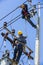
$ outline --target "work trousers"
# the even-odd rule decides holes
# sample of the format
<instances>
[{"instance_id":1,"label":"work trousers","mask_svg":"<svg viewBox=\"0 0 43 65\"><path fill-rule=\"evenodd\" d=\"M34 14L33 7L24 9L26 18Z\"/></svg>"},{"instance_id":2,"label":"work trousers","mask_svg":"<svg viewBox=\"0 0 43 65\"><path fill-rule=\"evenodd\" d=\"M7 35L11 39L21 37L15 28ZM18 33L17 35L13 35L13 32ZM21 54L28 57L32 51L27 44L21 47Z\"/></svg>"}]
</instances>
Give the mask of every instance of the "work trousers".
<instances>
[{"instance_id":1,"label":"work trousers","mask_svg":"<svg viewBox=\"0 0 43 65\"><path fill-rule=\"evenodd\" d=\"M25 17L25 18L31 25L33 27L36 29L37 27L30 19L29 17Z\"/></svg>"},{"instance_id":2,"label":"work trousers","mask_svg":"<svg viewBox=\"0 0 43 65\"><path fill-rule=\"evenodd\" d=\"M15 49L14 52L14 59L17 61L15 62L19 62L20 58L22 54L23 48L22 44L18 44ZM16 57L17 52L18 54Z\"/></svg>"}]
</instances>

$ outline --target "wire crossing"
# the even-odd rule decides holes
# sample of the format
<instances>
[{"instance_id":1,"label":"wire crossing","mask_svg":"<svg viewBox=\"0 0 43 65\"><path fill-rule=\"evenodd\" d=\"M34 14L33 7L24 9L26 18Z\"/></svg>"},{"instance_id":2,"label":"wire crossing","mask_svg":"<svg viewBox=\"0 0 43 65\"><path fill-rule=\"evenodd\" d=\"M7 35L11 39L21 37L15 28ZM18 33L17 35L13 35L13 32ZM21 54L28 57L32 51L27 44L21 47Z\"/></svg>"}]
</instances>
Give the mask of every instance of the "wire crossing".
<instances>
[{"instance_id":1,"label":"wire crossing","mask_svg":"<svg viewBox=\"0 0 43 65\"><path fill-rule=\"evenodd\" d=\"M6 15L0 19L0 22L2 20L8 16L19 8L20 8L21 5L19 6ZM26 0L23 4L27 2Z\"/></svg>"}]
</instances>

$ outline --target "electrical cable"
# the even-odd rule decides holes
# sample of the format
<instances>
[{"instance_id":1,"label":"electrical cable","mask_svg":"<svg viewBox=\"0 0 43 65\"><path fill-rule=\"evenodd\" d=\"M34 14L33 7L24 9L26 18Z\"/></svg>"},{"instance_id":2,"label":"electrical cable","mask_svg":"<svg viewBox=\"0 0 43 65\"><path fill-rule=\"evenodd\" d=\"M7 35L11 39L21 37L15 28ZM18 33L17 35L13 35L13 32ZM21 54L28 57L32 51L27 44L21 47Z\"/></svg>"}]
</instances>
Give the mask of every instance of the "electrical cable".
<instances>
[{"instance_id":1,"label":"electrical cable","mask_svg":"<svg viewBox=\"0 0 43 65\"><path fill-rule=\"evenodd\" d=\"M3 29L3 27L1 27L0 30L1 32ZM9 22L13 21L16 17L10 21ZM17 17L21 15L22 14L18 15ZM39 7L42 8L43 8L43 7ZM40 8L35 8L38 9Z\"/></svg>"},{"instance_id":2,"label":"electrical cable","mask_svg":"<svg viewBox=\"0 0 43 65\"><path fill-rule=\"evenodd\" d=\"M21 15L18 15L17 17L14 18L7 23L8 24L7 27L12 24L12 23L18 20L18 19L20 19L21 17L18 16L21 16ZM3 26L0 29L1 32L4 28ZM14 19L15 21L13 21ZM19 17L19 18L18 17ZM13 21L13 22L12 21Z\"/></svg>"},{"instance_id":3,"label":"electrical cable","mask_svg":"<svg viewBox=\"0 0 43 65\"><path fill-rule=\"evenodd\" d=\"M6 15L1 18L0 21L7 17L8 16L20 7L22 5L19 6ZM28 1L23 2L26 3Z\"/></svg>"},{"instance_id":4,"label":"electrical cable","mask_svg":"<svg viewBox=\"0 0 43 65\"><path fill-rule=\"evenodd\" d=\"M4 19L4 18L10 14L11 12L5 16L1 19L0 20ZM4 27L1 27L0 29L4 30L2 28ZM26 2L25 0L24 4ZM16 7L16 9L17 9L17 8ZM30 8L29 7L29 9L30 9ZM17 17L18 17L18 16L17 15ZM11 19L11 21L12 21L12 20ZM10 21L9 20L9 22L10 22Z\"/></svg>"},{"instance_id":5,"label":"electrical cable","mask_svg":"<svg viewBox=\"0 0 43 65\"><path fill-rule=\"evenodd\" d=\"M13 10L12 11L1 18L0 21L2 20L12 13L18 9L21 5L19 6ZM26 0L23 4L27 2ZM30 6L29 10L31 8ZM32 6L33 8L33 5Z\"/></svg>"}]
</instances>

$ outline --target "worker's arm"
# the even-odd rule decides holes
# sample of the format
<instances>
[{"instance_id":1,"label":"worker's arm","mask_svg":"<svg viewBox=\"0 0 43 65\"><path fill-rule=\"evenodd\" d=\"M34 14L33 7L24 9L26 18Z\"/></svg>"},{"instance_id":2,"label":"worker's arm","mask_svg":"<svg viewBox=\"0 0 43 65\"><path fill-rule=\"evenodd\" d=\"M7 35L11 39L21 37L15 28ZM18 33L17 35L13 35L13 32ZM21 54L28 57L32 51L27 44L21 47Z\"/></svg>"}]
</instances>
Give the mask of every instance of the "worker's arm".
<instances>
[{"instance_id":1,"label":"worker's arm","mask_svg":"<svg viewBox=\"0 0 43 65\"><path fill-rule=\"evenodd\" d=\"M21 13L22 15L23 20L25 17L24 12L23 14L23 9Z\"/></svg>"}]
</instances>

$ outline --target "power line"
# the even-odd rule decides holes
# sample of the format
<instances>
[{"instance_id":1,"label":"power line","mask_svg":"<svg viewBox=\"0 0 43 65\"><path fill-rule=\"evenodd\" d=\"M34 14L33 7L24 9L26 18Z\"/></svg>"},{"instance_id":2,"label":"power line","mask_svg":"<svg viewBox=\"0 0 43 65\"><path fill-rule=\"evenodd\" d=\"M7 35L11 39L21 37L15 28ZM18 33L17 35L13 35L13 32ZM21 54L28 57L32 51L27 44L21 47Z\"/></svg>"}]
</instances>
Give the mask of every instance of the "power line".
<instances>
[{"instance_id":1,"label":"power line","mask_svg":"<svg viewBox=\"0 0 43 65\"><path fill-rule=\"evenodd\" d=\"M12 11L1 18L0 21L4 19L5 18L18 9L21 5L19 6L13 10ZM26 0L23 4L27 2ZM30 6L29 10L31 8ZM32 5L32 7L33 7L33 6Z\"/></svg>"},{"instance_id":2,"label":"power line","mask_svg":"<svg viewBox=\"0 0 43 65\"><path fill-rule=\"evenodd\" d=\"M22 5L19 6L6 15L0 19L0 22L2 20L12 13L20 7ZM28 1L23 2L26 3Z\"/></svg>"},{"instance_id":3,"label":"power line","mask_svg":"<svg viewBox=\"0 0 43 65\"><path fill-rule=\"evenodd\" d=\"M9 21L7 24L8 24L7 27L16 21L21 18L21 14L19 14L18 16L12 19L11 21ZM3 26L0 29L1 32L4 28ZM20 16L20 17L19 16ZM14 21L13 20L14 20ZM13 21L13 22L12 21Z\"/></svg>"},{"instance_id":4,"label":"power line","mask_svg":"<svg viewBox=\"0 0 43 65\"><path fill-rule=\"evenodd\" d=\"M18 16L21 16L21 14L18 15L17 17L13 18L11 21L8 22L8 26L7 27L19 19L22 18ZM1 27L0 30L1 31L5 28ZM43 7L40 7L42 9ZM36 8L36 9L39 9L39 8ZM15 20L15 21L12 20ZM19 18L18 17L19 17ZM13 22L12 21L13 21Z\"/></svg>"},{"instance_id":5,"label":"power line","mask_svg":"<svg viewBox=\"0 0 43 65\"><path fill-rule=\"evenodd\" d=\"M19 17L20 16L22 15L20 14L14 18L7 23L11 23L11 21L12 21Z\"/></svg>"},{"instance_id":6,"label":"power line","mask_svg":"<svg viewBox=\"0 0 43 65\"><path fill-rule=\"evenodd\" d=\"M15 21L11 22L10 23L9 25L8 23L8 26L14 23L16 21L21 18L22 17L17 18Z\"/></svg>"}]
</instances>

